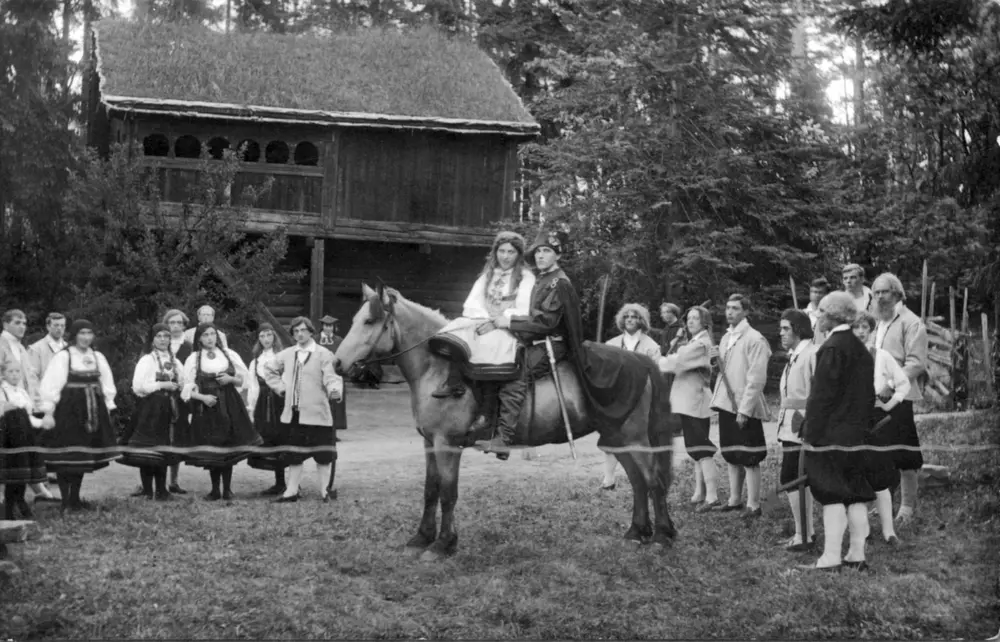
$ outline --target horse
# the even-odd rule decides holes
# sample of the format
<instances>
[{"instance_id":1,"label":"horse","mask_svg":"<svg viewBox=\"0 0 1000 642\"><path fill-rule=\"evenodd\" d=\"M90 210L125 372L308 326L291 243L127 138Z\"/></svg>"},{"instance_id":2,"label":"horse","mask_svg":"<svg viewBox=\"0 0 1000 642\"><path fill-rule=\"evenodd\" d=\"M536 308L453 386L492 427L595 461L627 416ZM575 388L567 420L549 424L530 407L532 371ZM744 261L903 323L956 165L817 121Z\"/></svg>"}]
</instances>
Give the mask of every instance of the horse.
<instances>
[{"instance_id":1,"label":"horse","mask_svg":"<svg viewBox=\"0 0 1000 642\"><path fill-rule=\"evenodd\" d=\"M424 438L426 470L423 513L416 533L406 544L407 550L424 561L438 561L457 552L458 537L453 516L458 497L458 477L463 448L471 444L470 433L480 411L474 394L438 400L430 395L447 376L449 362L428 349L427 341L448 323L442 314L403 297L398 291L379 283L377 291L362 283L363 304L352 319L352 326L336 352L338 374L349 376L372 362L394 358L410 388L412 412L418 433ZM667 496L671 480L671 435L666 427L650 425L650 411L656 401L651 383L647 380L639 402L618 428L599 427L599 447L613 451L626 472L633 490L632 522L624 537L628 541L670 547L677 533L667 510ZM523 438L520 445L535 446L569 441L551 376L537 381L525 400L517 432ZM564 361L557 365L574 439L593 432L580 382L571 363ZM654 505L655 525L650 523L649 497ZM441 511L440 531L436 519L439 504Z\"/></svg>"}]
</instances>

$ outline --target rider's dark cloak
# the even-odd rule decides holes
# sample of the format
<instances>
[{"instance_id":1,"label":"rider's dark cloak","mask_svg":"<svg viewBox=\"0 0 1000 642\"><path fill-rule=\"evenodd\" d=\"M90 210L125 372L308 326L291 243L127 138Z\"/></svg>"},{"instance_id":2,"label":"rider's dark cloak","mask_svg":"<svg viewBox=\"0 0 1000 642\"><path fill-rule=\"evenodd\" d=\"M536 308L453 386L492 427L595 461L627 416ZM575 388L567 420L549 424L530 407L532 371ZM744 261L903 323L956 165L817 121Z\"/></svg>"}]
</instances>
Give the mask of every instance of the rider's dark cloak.
<instances>
[{"instance_id":1,"label":"rider's dark cloak","mask_svg":"<svg viewBox=\"0 0 1000 642\"><path fill-rule=\"evenodd\" d=\"M669 413L669 392L665 379L652 359L644 355L584 339L579 299L569 279L560 268L538 276L531 295L531 306L529 316L512 318L511 330L527 343L543 339L547 336L562 337L568 358L574 366L586 395L591 418L597 429L620 426L631 413L641 398L647 381L653 385L654 400L658 402L651 410L651 426L658 426Z\"/></svg>"}]
</instances>

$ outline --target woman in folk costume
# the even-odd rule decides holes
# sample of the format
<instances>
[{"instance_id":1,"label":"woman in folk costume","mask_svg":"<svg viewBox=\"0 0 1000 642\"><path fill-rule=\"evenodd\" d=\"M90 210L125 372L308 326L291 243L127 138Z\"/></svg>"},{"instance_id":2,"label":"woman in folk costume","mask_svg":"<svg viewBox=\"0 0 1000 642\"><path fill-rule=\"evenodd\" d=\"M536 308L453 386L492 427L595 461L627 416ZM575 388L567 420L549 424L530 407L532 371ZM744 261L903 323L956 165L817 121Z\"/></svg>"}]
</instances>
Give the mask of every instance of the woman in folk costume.
<instances>
[{"instance_id":1,"label":"woman in folk costume","mask_svg":"<svg viewBox=\"0 0 1000 642\"><path fill-rule=\"evenodd\" d=\"M89 452L84 451L50 452L44 455L48 471L55 472L61 492L63 510L87 510L92 506L80 498L83 475L105 467L120 456L116 446L115 432L112 427L109 412L115 409L116 390L111 370L103 354L92 349L94 334L93 326L88 320L78 319L71 324L67 337L68 347L54 356L41 381L40 388L41 409L45 414L42 427L53 428L42 434L41 446L49 449L72 448L94 449Z\"/></svg>"},{"instance_id":2,"label":"woman in folk costume","mask_svg":"<svg viewBox=\"0 0 1000 642\"><path fill-rule=\"evenodd\" d=\"M490 320L500 315L508 317L529 314L531 292L536 279L525 263L525 239L515 232L504 231L497 234L483 269L465 302L462 315L445 326L430 342L431 349L451 360L448 377L431 395L440 398L463 395L465 391L461 371L455 364L463 361L470 377L477 380L508 379L519 375L516 362L518 339L507 330L498 331Z\"/></svg>"},{"instance_id":3,"label":"woman in folk costume","mask_svg":"<svg viewBox=\"0 0 1000 642\"><path fill-rule=\"evenodd\" d=\"M628 351L641 353L654 359L660 357L660 345L647 334L651 327L649 310L642 305L637 303L625 303L615 316L615 324L621 334L608 340L606 344L620 348ZM604 474L601 490L613 490L615 486L615 472L618 462L616 456L612 453L605 453Z\"/></svg>"},{"instance_id":4,"label":"woman in folk costume","mask_svg":"<svg viewBox=\"0 0 1000 642\"><path fill-rule=\"evenodd\" d=\"M191 439L194 446L207 446L220 449L197 452L186 459L188 464L209 469L213 490L205 497L209 500L233 499L231 484L233 466L248 455L247 447L261 445L262 439L255 431L239 390L248 375L247 367L234 351L217 346L218 332L213 324L199 324L194 337L194 351L184 365L182 398L188 401L191 409Z\"/></svg>"},{"instance_id":5,"label":"woman in folk costume","mask_svg":"<svg viewBox=\"0 0 1000 642\"><path fill-rule=\"evenodd\" d=\"M170 309L163 316L161 322L168 326L171 335L170 342L170 350L181 364L185 363L192 350L192 344L187 340L185 331L189 321L188 316L182 311L178 309ZM187 494L185 490L180 487L178 480L180 463L174 463L169 468L170 485L167 490L174 494ZM189 414L187 404L183 402L182 410L185 415Z\"/></svg>"},{"instance_id":6,"label":"woman in folk costume","mask_svg":"<svg viewBox=\"0 0 1000 642\"><path fill-rule=\"evenodd\" d=\"M707 512L719 506L718 493L718 473L714 457L717 448L709 439L711 411L711 353L713 345L711 334L712 321L709 311L700 305L689 309L686 316L686 334L679 333L668 355L658 359L660 371L674 375L670 393L671 412L677 416L683 433L686 451L695 463L694 491L689 503L696 505L696 512Z\"/></svg>"},{"instance_id":7,"label":"woman in folk costume","mask_svg":"<svg viewBox=\"0 0 1000 642\"><path fill-rule=\"evenodd\" d=\"M22 373L20 364L12 360L0 363L0 439L0 484L4 485L5 519L14 521L16 508L24 519L30 519L34 514L25 500L26 485L45 483L47 477L44 459L39 451L15 453L4 452L8 449L36 447L40 436L42 420L31 415L34 408L31 396L21 385Z\"/></svg>"},{"instance_id":8,"label":"woman in folk costume","mask_svg":"<svg viewBox=\"0 0 1000 642\"><path fill-rule=\"evenodd\" d=\"M184 384L183 367L171 349L171 335L169 327L161 322L152 326L146 345L147 352L139 359L134 371L132 389L138 400L130 425L120 440L121 444L138 450L125 453L119 463L139 468L143 496L149 499L170 500L171 496L166 487L167 467L181 460L178 454L162 451L161 447L174 447L187 445L190 441L187 405L183 401L180 394Z\"/></svg>"},{"instance_id":9,"label":"woman in folk costume","mask_svg":"<svg viewBox=\"0 0 1000 642\"><path fill-rule=\"evenodd\" d=\"M901 404L910 392L911 386L907 373L887 351L873 347L870 341L878 322L874 315L863 311L858 316L853 326L854 335L867 347L875 362L875 374L874 385L876 397L872 428L866 435L866 445L889 446L893 445L892 435L896 432L893 423L899 421ZM891 489L899 484L901 475L896 467L893 452L872 450L866 452L867 467L866 474L869 482L875 492L875 512L879 515L883 540L891 546L899 546L899 540L894 529ZM879 426L880 422L887 419L886 423Z\"/></svg>"},{"instance_id":10,"label":"woman in folk costume","mask_svg":"<svg viewBox=\"0 0 1000 642\"><path fill-rule=\"evenodd\" d=\"M253 419L255 429L261 437L265 447L277 446L282 437L282 428L280 424L280 413L283 401L266 383L264 366L285 348L270 323L262 323L258 329L258 337L253 349L253 358L248 367L249 373L245 385L247 392L247 408ZM281 495L285 490L285 467L276 454L262 454L249 457L248 464L251 468L274 471L275 484L261 493L265 496Z\"/></svg>"}]
</instances>

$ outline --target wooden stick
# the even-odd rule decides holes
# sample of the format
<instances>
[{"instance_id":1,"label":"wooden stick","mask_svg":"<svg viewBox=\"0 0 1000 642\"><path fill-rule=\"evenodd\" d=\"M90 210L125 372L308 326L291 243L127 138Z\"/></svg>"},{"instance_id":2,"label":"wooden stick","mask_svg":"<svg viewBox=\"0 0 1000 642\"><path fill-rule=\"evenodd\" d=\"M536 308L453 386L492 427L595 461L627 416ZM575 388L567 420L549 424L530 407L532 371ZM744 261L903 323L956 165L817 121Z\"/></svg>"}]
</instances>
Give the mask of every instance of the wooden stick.
<instances>
[{"instance_id":1,"label":"wooden stick","mask_svg":"<svg viewBox=\"0 0 1000 642\"><path fill-rule=\"evenodd\" d=\"M793 301L793 306L795 309L799 309L799 305L798 305L796 289L794 279L790 274L789 276L789 280Z\"/></svg>"},{"instance_id":2,"label":"wooden stick","mask_svg":"<svg viewBox=\"0 0 1000 642\"><path fill-rule=\"evenodd\" d=\"M929 300L928 309L928 318L934 318L935 298L936 282L932 281L931 283Z\"/></svg>"},{"instance_id":3,"label":"wooden stick","mask_svg":"<svg viewBox=\"0 0 1000 642\"><path fill-rule=\"evenodd\" d=\"M986 382L993 381L993 370L991 348L988 330L988 316L985 312L981 314L982 332L982 338L984 353L983 362L986 368Z\"/></svg>"},{"instance_id":4,"label":"wooden stick","mask_svg":"<svg viewBox=\"0 0 1000 642\"><path fill-rule=\"evenodd\" d=\"M955 290L954 286L949 286L950 315L950 329L952 334L952 338L954 339L956 327L956 313Z\"/></svg>"},{"instance_id":5,"label":"wooden stick","mask_svg":"<svg viewBox=\"0 0 1000 642\"><path fill-rule=\"evenodd\" d=\"M922 272L921 295L921 320L926 323L926 318L928 286L928 266L926 258L923 263Z\"/></svg>"},{"instance_id":6,"label":"wooden stick","mask_svg":"<svg viewBox=\"0 0 1000 642\"><path fill-rule=\"evenodd\" d=\"M968 333L969 329L968 322L968 289L967 286L964 290L963 308L962 317L962 329L961 327L963 333Z\"/></svg>"},{"instance_id":7,"label":"wooden stick","mask_svg":"<svg viewBox=\"0 0 1000 642\"><path fill-rule=\"evenodd\" d=\"M956 361L958 357L958 353L954 348L955 342L957 342L956 327L956 311L955 290L954 286L949 286L950 329L951 334L950 338L953 343L953 348L950 357L951 362L949 370L949 374L952 385L953 392L949 399L949 408L956 409L956 401L954 393L954 385L956 374Z\"/></svg>"}]
</instances>

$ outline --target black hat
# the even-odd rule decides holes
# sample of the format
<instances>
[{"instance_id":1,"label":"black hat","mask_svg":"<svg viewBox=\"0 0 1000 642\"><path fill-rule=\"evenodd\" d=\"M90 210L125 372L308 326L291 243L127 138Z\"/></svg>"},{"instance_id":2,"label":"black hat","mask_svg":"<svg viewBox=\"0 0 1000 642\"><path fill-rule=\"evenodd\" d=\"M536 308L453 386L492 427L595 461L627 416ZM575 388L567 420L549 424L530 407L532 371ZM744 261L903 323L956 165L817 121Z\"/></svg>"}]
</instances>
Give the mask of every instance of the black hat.
<instances>
[{"instance_id":1,"label":"black hat","mask_svg":"<svg viewBox=\"0 0 1000 642\"><path fill-rule=\"evenodd\" d=\"M85 329L93 330L93 326L91 322L85 319L77 319L71 324L69 329L66 334L66 339L68 344L75 344L76 335L81 331Z\"/></svg>"},{"instance_id":2,"label":"black hat","mask_svg":"<svg viewBox=\"0 0 1000 642\"><path fill-rule=\"evenodd\" d=\"M548 247L558 254L562 254L565 250L568 243L568 236L564 231L555 229L546 231L543 227L539 232L534 242L528 250L527 257L533 257L535 251L541 247Z\"/></svg>"},{"instance_id":3,"label":"black hat","mask_svg":"<svg viewBox=\"0 0 1000 642\"><path fill-rule=\"evenodd\" d=\"M321 324L329 324L331 325L337 323L338 319L330 315L326 315L320 319Z\"/></svg>"}]
</instances>

